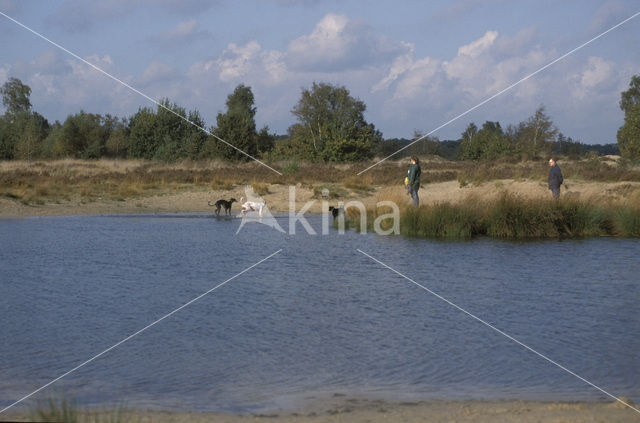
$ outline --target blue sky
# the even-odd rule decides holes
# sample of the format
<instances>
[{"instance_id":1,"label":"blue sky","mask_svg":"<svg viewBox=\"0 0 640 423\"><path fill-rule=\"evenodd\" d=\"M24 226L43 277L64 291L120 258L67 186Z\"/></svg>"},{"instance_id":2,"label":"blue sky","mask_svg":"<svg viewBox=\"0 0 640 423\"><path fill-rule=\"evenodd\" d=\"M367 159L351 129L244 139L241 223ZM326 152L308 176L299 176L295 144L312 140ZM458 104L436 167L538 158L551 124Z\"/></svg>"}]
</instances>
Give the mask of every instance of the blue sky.
<instances>
[{"instance_id":1,"label":"blue sky","mask_svg":"<svg viewBox=\"0 0 640 423\"><path fill-rule=\"evenodd\" d=\"M637 0L588 1L506 0L401 1L327 0L103 0L99 2L75 0L0 0L0 10L155 99L168 98L189 110L198 109L208 125L214 125L217 112L224 111L226 97L240 83L251 86L256 98L258 127L266 125L279 134L296 121L290 111L297 102L302 88L310 87L314 81L344 85L367 105L366 118L388 137L412 137L415 131L428 132L640 10ZM640 72L640 16L434 134L441 139L457 139L469 122L499 121L504 126L526 120L542 104L562 133L587 143L613 143L624 116L618 106L621 91L627 89L631 76ZM0 16L0 84L13 75L32 87L32 107L50 120L61 120L81 110L127 117L152 103Z\"/></svg>"}]
</instances>

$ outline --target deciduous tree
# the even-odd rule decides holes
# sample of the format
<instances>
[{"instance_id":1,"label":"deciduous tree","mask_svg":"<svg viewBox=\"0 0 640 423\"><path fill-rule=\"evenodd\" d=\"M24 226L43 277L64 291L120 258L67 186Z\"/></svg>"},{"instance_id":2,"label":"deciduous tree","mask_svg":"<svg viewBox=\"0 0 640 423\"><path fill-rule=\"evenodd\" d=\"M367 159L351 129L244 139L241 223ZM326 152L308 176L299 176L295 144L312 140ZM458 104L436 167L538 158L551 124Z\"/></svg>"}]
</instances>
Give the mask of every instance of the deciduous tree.
<instances>
[{"instance_id":1,"label":"deciduous tree","mask_svg":"<svg viewBox=\"0 0 640 423\"><path fill-rule=\"evenodd\" d=\"M6 108L5 113L11 115L16 115L21 112L29 112L31 108L30 98L31 88L27 85L22 83L20 79L11 76L3 85L0 89L0 93L2 97L3 104Z\"/></svg>"},{"instance_id":2,"label":"deciduous tree","mask_svg":"<svg viewBox=\"0 0 640 423\"><path fill-rule=\"evenodd\" d=\"M474 123L470 124L462 135L462 141L460 145L460 155L463 160L478 160L485 159L490 160L510 154L511 149L499 122L486 121L479 131Z\"/></svg>"},{"instance_id":3,"label":"deciduous tree","mask_svg":"<svg viewBox=\"0 0 640 423\"><path fill-rule=\"evenodd\" d=\"M625 113L624 123L619 129L617 133L617 139L619 148L622 156L628 159L635 160L640 160L640 75L636 75L631 78L629 89L621 93L620 107Z\"/></svg>"},{"instance_id":4,"label":"deciduous tree","mask_svg":"<svg viewBox=\"0 0 640 423\"><path fill-rule=\"evenodd\" d=\"M254 156L257 154L258 148L257 144L258 136L254 119L256 111L254 103L254 96L250 88L242 84L236 87L233 93L229 95L226 104L228 110L224 113L218 113L216 120L217 126L214 130L214 134L245 153ZM208 140L214 142L219 155L229 159L248 159L246 155L218 140Z\"/></svg>"},{"instance_id":5,"label":"deciduous tree","mask_svg":"<svg viewBox=\"0 0 640 423\"><path fill-rule=\"evenodd\" d=\"M301 98L291 112L298 118L298 123L291 128L292 136L292 141L300 146L299 150L309 159L325 161L351 161L367 159L373 155L373 147L379 143L382 139L381 133L375 129L374 125L366 122L364 115L366 108L364 102L352 97L347 89L343 86L336 86L331 84L314 82L311 89L303 89Z\"/></svg>"}]
</instances>

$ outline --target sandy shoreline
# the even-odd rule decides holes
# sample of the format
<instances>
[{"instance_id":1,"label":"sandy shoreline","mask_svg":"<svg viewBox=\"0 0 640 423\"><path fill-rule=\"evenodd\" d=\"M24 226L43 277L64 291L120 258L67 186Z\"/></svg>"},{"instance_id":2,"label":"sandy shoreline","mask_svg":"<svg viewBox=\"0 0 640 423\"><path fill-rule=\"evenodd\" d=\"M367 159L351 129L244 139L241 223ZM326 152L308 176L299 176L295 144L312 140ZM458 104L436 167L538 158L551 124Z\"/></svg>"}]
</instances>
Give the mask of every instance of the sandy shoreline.
<instances>
[{"instance_id":1,"label":"sandy shoreline","mask_svg":"<svg viewBox=\"0 0 640 423\"><path fill-rule=\"evenodd\" d=\"M246 197L244 187L237 187L230 190L188 190L157 195L127 198L121 201L97 199L89 202L78 199L64 200L37 205L26 205L10 198L0 198L0 218L10 218L36 216L171 213L213 213L215 209L207 204L211 200ZM456 203L470 196L485 199L497 196L504 192L516 194L528 198L546 199L551 196L544 182L536 181L497 180L463 187L456 181L451 181L424 185L419 191L422 204L430 204L448 202ZM640 182L617 182L613 183L568 181L562 192L562 197L590 201L624 202L627 197L640 195ZM361 201L367 206L375 207L376 202L387 199L410 202L403 186L379 186L366 193L346 190L343 196L326 200L329 205L336 205L340 202ZM290 195L290 186L278 184L270 184L267 193L262 195L273 214L287 213L291 210ZM321 213L323 200L317 196L311 188L299 184L295 186L295 209L297 213L309 202L313 202L307 210L308 213ZM239 204L234 203L231 214L238 215L240 208Z\"/></svg>"},{"instance_id":2,"label":"sandy shoreline","mask_svg":"<svg viewBox=\"0 0 640 423\"><path fill-rule=\"evenodd\" d=\"M286 411L261 414L233 414L213 412L132 409L122 411L123 421L168 423L207 422L221 422L238 423L264 421L280 423L301 422L351 422L355 423L378 422L473 422L477 423L528 422L640 422L640 413L618 402L558 402L507 400L437 400L421 402L388 402L381 400L370 400L344 397L333 399L300 411ZM7 413L3 420L10 418L19 421L27 421L28 415L16 413ZM113 411L100 412L104 418L114 415Z\"/></svg>"}]
</instances>

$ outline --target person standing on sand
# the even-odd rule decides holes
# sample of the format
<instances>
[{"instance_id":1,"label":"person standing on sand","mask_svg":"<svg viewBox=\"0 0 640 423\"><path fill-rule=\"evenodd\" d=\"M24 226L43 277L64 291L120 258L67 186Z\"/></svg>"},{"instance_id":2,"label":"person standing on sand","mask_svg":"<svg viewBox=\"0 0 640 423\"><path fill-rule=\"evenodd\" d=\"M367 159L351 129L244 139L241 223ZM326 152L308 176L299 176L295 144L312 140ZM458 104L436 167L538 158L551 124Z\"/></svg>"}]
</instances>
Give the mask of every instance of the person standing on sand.
<instances>
[{"instance_id":1,"label":"person standing on sand","mask_svg":"<svg viewBox=\"0 0 640 423\"><path fill-rule=\"evenodd\" d=\"M548 184L549 188L552 192L553 198L558 201L560 194L560 187L563 182L563 177L561 171L554 158L550 158L549 161L550 171L549 169Z\"/></svg>"},{"instance_id":2,"label":"person standing on sand","mask_svg":"<svg viewBox=\"0 0 640 423\"><path fill-rule=\"evenodd\" d=\"M421 168L419 164L419 160L417 156L411 156L411 164L408 171L408 191L412 197L414 206L418 207L419 203L419 198L418 193L420 186Z\"/></svg>"}]
</instances>

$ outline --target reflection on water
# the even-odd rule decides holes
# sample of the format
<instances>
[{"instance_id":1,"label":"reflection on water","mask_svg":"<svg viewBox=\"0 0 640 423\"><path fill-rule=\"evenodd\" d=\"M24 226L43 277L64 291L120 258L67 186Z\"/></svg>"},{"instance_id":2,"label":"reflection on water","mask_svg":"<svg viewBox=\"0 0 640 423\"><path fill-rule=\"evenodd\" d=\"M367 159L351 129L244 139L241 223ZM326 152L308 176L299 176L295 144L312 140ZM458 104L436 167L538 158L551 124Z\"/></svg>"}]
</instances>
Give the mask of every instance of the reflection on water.
<instances>
[{"instance_id":1,"label":"reflection on water","mask_svg":"<svg viewBox=\"0 0 640 423\"><path fill-rule=\"evenodd\" d=\"M294 236L251 222L236 235L240 220L195 215L71 217L0 220L0 303L2 314L0 353L0 405L6 406L279 249L283 251L56 383L55 387L87 405L120 402L128 404L233 411L252 411L288 405L310 396L336 392L397 398L501 398L600 399L603 394L357 252L358 247L613 394L640 400L640 282L640 240L606 239L556 242L510 243L487 240L449 243L351 233L310 236L300 224ZM318 233L322 231L320 217L308 218ZM287 219L277 219L286 231Z\"/></svg>"}]
</instances>

